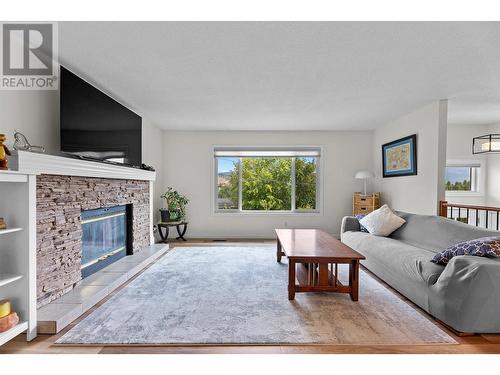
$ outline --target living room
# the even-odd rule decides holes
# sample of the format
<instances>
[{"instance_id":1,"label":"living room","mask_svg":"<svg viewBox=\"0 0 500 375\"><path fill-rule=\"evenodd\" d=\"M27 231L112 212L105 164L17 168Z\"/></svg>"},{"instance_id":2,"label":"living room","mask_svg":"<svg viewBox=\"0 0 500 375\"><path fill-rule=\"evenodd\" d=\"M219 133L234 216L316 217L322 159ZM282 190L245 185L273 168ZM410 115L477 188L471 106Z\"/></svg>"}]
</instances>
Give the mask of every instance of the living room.
<instances>
[{"instance_id":1,"label":"living room","mask_svg":"<svg viewBox=\"0 0 500 375\"><path fill-rule=\"evenodd\" d=\"M499 123L500 60L496 51L499 22L402 22L328 21L303 22L293 21L115 21L2 22L2 69L0 101L0 354L122 354L301 354L498 354L500 350L500 259Z\"/></svg>"}]
</instances>

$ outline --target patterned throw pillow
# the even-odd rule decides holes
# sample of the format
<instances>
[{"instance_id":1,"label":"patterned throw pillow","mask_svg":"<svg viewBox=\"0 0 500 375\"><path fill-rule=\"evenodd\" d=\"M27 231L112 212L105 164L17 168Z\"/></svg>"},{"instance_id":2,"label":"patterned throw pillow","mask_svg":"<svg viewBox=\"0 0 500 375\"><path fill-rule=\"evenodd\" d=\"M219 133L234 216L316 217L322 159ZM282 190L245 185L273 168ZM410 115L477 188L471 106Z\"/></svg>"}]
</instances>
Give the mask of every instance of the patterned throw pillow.
<instances>
[{"instance_id":1,"label":"patterned throw pillow","mask_svg":"<svg viewBox=\"0 0 500 375\"><path fill-rule=\"evenodd\" d=\"M459 243L451 246L441 252L436 254L431 261L438 264L445 265L449 262L449 260L456 256L466 255L496 258L500 258L500 237L496 236L491 237L485 237Z\"/></svg>"},{"instance_id":2,"label":"patterned throw pillow","mask_svg":"<svg viewBox=\"0 0 500 375\"><path fill-rule=\"evenodd\" d=\"M367 215L365 214L358 214L354 216L359 220L357 221L359 221ZM369 232L364 226L360 224L360 231L362 232L369 233Z\"/></svg>"}]
</instances>

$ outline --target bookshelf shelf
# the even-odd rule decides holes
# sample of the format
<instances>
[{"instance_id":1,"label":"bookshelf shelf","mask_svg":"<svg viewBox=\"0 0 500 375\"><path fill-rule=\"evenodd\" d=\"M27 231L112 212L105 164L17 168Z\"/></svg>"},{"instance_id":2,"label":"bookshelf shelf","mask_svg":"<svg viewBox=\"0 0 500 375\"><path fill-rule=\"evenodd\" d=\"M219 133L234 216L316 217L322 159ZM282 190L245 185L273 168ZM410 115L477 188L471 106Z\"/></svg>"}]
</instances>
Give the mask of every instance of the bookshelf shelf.
<instances>
[{"instance_id":1,"label":"bookshelf shelf","mask_svg":"<svg viewBox=\"0 0 500 375\"><path fill-rule=\"evenodd\" d=\"M0 274L0 287L5 286L7 285L23 278L23 275L11 274Z\"/></svg>"},{"instance_id":2,"label":"bookshelf shelf","mask_svg":"<svg viewBox=\"0 0 500 375\"><path fill-rule=\"evenodd\" d=\"M0 229L0 235L2 235L16 232L21 231L22 231L22 228L10 228L6 229Z\"/></svg>"},{"instance_id":3,"label":"bookshelf shelf","mask_svg":"<svg viewBox=\"0 0 500 375\"><path fill-rule=\"evenodd\" d=\"M28 329L28 321L24 321L17 324L17 325L13 327L9 330L5 332L0 333L0 346L4 344L14 338Z\"/></svg>"}]
</instances>

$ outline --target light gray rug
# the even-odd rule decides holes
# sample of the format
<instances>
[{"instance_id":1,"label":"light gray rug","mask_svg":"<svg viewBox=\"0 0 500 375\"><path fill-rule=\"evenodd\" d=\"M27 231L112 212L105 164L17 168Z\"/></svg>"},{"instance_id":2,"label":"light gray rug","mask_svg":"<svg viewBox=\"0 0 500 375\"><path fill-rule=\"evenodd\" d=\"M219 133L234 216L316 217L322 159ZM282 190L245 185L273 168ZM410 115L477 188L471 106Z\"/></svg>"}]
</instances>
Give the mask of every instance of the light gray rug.
<instances>
[{"instance_id":1,"label":"light gray rug","mask_svg":"<svg viewBox=\"0 0 500 375\"><path fill-rule=\"evenodd\" d=\"M307 344L405 344L456 343L450 336L366 272L361 271L359 302L353 302L347 294L309 293L297 293L294 301L287 300L287 270L286 257L279 265L275 258L275 247L188 247L174 249L127 286L60 338L57 344Z\"/></svg>"}]
</instances>

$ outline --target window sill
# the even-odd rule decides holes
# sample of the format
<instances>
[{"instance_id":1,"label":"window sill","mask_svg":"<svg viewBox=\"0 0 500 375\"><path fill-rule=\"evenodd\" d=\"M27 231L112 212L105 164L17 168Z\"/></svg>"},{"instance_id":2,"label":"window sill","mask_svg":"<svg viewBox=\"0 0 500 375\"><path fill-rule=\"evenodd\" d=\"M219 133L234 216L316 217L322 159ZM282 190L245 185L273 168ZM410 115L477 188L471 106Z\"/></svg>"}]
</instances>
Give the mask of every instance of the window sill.
<instances>
[{"instance_id":1,"label":"window sill","mask_svg":"<svg viewBox=\"0 0 500 375\"><path fill-rule=\"evenodd\" d=\"M482 197L484 196L481 192L469 191L446 191L445 194L446 197Z\"/></svg>"},{"instance_id":2,"label":"window sill","mask_svg":"<svg viewBox=\"0 0 500 375\"><path fill-rule=\"evenodd\" d=\"M280 211L226 211L228 212L220 211L214 211L213 214L215 216L242 216L240 217L249 216L286 216L307 217L322 216L322 213L319 211L306 211L302 212Z\"/></svg>"}]
</instances>

